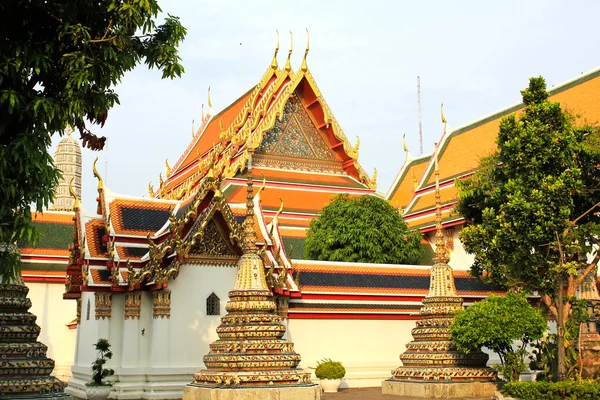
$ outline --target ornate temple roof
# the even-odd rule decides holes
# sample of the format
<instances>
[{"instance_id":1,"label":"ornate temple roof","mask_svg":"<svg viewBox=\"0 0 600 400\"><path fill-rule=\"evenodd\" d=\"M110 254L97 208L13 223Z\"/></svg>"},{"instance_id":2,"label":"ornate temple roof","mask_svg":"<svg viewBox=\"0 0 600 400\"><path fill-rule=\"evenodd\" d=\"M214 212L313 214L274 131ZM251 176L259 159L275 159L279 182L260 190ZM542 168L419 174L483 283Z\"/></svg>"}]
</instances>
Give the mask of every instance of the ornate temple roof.
<instances>
[{"instance_id":1,"label":"ornate temple roof","mask_svg":"<svg viewBox=\"0 0 600 400\"><path fill-rule=\"evenodd\" d=\"M463 223L462 218L451 212L456 202L457 190L454 184L454 179L470 175L477 169L481 158L492 153L496 147L495 142L501 118L519 111L525 106L519 103L450 131L440 139L439 160L443 218L445 226ZM420 163L423 173L416 174L419 185L411 196L411 188L413 184L412 174L404 173L405 169L404 165L386 197L393 202L398 199L398 206L404 208L404 217L409 227L428 231L434 229L435 221L434 215L435 211L433 164L433 158L429 157L423 170L422 166L423 160L417 159L408 164L407 168L414 167L415 162ZM600 69L582 75L549 90L550 100L560 102L563 108L581 116L579 123L597 124L600 120L600 110L597 106L600 102ZM404 205L404 199L409 196L410 200Z\"/></svg>"},{"instance_id":2,"label":"ornate temple roof","mask_svg":"<svg viewBox=\"0 0 600 400\"><path fill-rule=\"evenodd\" d=\"M255 86L219 113L215 113L209 97L209 111L202 119L200 127L193 130L193 137L189 145L177 162L171 168L167 162L166 180L160 177L158 190L150 192L158 198L180 199L193 190L204 176L213 173L222 177L222 191L229 204L242 202L245 195L245 178L239 174L245 167L249 152L248 143L251 138L255 165L253 173L256 180L266 179L266 189L262 204L267 223L275 216L281 200L287 205L280 219L282 233L288 242L303 238L310 221L336 194L347 193L351 195L375 194L376 174L369 177L358 162L358 141L351 145L324 98L307 66L306 55L299 70L293 71L288 60L283 68L279 68L276 57ZM207 168L214 163L215 168Z\"/></svg>"}]
</instances>

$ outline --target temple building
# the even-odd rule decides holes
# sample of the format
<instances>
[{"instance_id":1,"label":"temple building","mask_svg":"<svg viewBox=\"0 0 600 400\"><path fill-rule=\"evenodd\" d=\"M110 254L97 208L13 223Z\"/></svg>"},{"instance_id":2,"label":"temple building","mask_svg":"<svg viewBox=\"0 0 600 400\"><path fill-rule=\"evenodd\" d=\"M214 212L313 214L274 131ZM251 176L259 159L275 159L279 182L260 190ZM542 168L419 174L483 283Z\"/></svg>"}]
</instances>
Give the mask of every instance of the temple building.
<instances>
[{"instance_id":1,"label":"temple building","mask_svg":"<svg viewBox=\"0 0 600 400\"><path fill-rule=\"evenodd\" d=\"M520 112L525 105L518 103L458 128L444 132L439 142L439 163L442 212L442 219L446 242L451 252L450 265L454 268L464 269L469 268L474 257L465 253L459 240L458 235L464 223L464 219L453 210L457 200L457 189L455 179L468 177L478 168L480 159L492 153L496 148L495 142L499 129L500 120L507 115ZM434 159L431 154L413 158L407 153L405 161L386 195L386 199L393 205L402 210L404 218L410 228L420 229L426 236L431 246L431 250L435 251L435 192ZM563 108L581 117L580 122L595 125L600 124L600 68L549 89L550 101L559 102Z\"/></svg>"},{"instance_id":2,"label":"temple building","mask_svg":"<svg viewBox=\"0 0 600 400\"><path fill-rule=\"evenodd\" d=\"M316 362L326 357L341 361L348 371L344 385L355 387L379 386L398 365L398 355L405 352L425 297L429 294L431 265L391 265L303 260L303 239L311 221L335 194L376 195L376 174L367 174L358 162L358 143L350 143L323 97L306 63L307 48L300 69L292 69L289 52L283 67L278 65L277 52L256 85L219 113L208 100L208 110L180 158L159 177L156 187L149 186L149 196L113 193L93 165L98 193L95 209L86 211L80 203L76 177L65 185L71 196L72 211L49 211L35 216L37 226L46 234L35 248L22 243L23 276L30 289L34 313L42 319L40 340L49 345L49 357L69 357L72 375L66 392L80 397L91 377L91 363L96 357L93 345L99 337L109 339L114 355L108 366L116 371L112 398L178 398L200 369L209 367L202 358L219 347L217 328L225 314L228 295L236 280L237 265L244 253L243 223L247 213L247 160L253 152L252 178L256 183L252 199L252 215L257 251L264 265L264 274L286 333L282 338L294 343L294 351L301 356L298 367L316 366ZM473 279L468 273L470 262L456 236L462 221L450 213L455 198L454 177L469 174L477 167L478 156L492 150L499 117L518 110L519 106L444 136L439 147L441 216L457 296L467 305L499 290ZM435 229L435 204L431 157L425 156L406 161L387 197L393 205L403 208L408 225L429 234ZM600 70L557 90L556 95L579 100L568 105L593 120L599 95ZM434 251L436 242L429 236Z\"/></svg>"}]
</instances>

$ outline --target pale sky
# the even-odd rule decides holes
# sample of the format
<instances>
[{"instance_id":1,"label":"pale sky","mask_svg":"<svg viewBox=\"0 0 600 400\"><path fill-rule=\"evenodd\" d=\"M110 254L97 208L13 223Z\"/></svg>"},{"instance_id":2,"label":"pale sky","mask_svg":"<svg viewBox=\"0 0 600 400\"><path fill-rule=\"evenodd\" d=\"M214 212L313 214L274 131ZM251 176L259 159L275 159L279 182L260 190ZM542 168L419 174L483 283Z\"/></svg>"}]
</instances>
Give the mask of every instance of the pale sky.
<instances>
[{"instance_id":1,"label":"pale sky","mask_svg":"<svg viewBox=\"0 0 600 400\"><path fill-rule=\"evenodd\" d=\"M403 162L402 134L406 133L409 150L414 157L419 153L416 79L421 75L424 147L425 153L431 152L443 129L439 114L440 103L444 103L444 111L450 130L520 101L520 90L526 87L530 76L544 76L550 88L600 66L600 1L404 1L396 0L345 1L189 0L159 0L164 12L179 16L189 33L180 50L186 72L181 79L161 80L160 73L141 66L127 74L117 89L121 104L110 111L105 127L92 129L98 136L108 136L106 149L100 153L83 150L83 205L90 212L95 211L96 184L91 167L94 157L99 156L98 168L110 191L126 195L146 196L149 180L156 186L167 157L172 167L191 141L191 120L195 119L197 129L209 85L215 112L219 111L257 83L272 60L277 28L281 37L279 61L283 66L289 46L289 31L293 31L294 47L291 63L296 70L300 65L306 41L305 29L309 28L311 39L308 65L323 95L352 144L359 135L361 140L359 162L369 174L377 167L379 191L386 193Z\"/></svg>"}]
</instances>

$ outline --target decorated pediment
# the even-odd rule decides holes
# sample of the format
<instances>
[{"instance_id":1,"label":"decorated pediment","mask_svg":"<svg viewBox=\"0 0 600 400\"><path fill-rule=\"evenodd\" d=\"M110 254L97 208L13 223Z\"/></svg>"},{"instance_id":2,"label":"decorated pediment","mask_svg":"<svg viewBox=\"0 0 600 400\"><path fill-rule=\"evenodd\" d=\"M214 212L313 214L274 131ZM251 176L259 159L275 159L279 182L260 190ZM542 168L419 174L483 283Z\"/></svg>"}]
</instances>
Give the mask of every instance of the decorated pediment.
<instances>
[{"instance_id":1,"label":"decorated pediment","mask_svg":"<svg viewBox=\"0 0 600 400\"><path fill-rule=\"evenodd\" d=\"M189 252L190 259L199 258L232 258L237 259L241 253L239 248L230 240L224 230L214 219L210 219L206 224L203 229L202 239L193 244Z\"/></svg>"}]
</instances>

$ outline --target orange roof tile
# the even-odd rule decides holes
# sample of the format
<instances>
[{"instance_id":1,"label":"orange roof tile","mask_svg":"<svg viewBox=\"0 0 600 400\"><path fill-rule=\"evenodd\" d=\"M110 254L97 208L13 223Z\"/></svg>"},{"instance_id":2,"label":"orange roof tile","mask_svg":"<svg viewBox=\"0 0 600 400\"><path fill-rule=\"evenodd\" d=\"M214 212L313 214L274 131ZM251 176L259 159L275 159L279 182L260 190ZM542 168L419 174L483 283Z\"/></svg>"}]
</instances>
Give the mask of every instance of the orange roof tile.
<instances>
[{"instance_id":1,"label":"orange roof tile","mask_svg":"<svg viewBox=\"0 0 600 400\"><path fill-rule=\"evenodd\" d=\"M65 224L73 224L73 219L75 215L73 212L56 212L48 210L42 213L36 212L32 214L32 222L43 222Z\"/></svg>"},{"instance_id":2,"label":"orange roof tile","mask_svg":"<svg viewBox=\"0 0 600 400\"><path fill-rule=\"evenodd\" d=\"M415 189L427 166L430 156L428 155L414 159L402 168L395 182L386 197L392 206L403 209L407 206L415 193Z\"/></svg>"},{"instance_id":3,"label":"orange roof tile","mask_svg":"<svg viewBox=\"0 0 600 400\"><path fill-rule=\"evenodd\" d=\"M95 219L91 220L85 224L85 229L86 241L90 254L91 258L106 258L108 255L106 247L102 245L102 238L101 233L104 234L104 221Z\"/></svg>"},{"instance_id":4,"label":"orange roof tile","mask_svg":"<svg viewBox=\"0 0 600 400\"><path fill-rule=\"evenodd\" d=\"M20 254L25 256L26 255L41 255L54 256L58 256L69 257L69 250L67 249L40 248L20 248Z\"/></svg>"}]
</instances>

